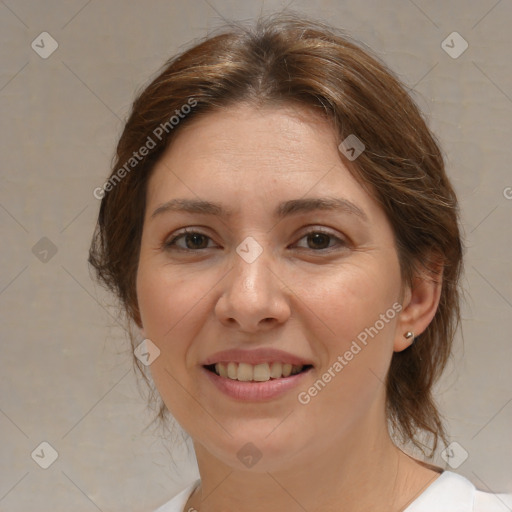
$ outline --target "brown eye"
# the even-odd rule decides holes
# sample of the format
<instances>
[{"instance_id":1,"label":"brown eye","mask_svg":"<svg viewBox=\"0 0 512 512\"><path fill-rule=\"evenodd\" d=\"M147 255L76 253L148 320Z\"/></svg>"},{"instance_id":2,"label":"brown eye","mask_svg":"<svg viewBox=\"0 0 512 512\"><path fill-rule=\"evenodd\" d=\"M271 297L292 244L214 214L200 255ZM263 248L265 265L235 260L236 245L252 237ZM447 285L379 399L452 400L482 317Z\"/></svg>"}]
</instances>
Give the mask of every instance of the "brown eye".
<instances>
[{"instance_id":1,"label":"brown eye","mask_svg":"<svg viewBox=\"0 0 512 512\"><path fill-rule=\"evenodd\" d=\"M315 249L324 249L329 247L330 236L323 233L315 233L307 235L308 242L311 244L310 248Z\"/></svg>"},{"instance_id":2,"label":"brown eye","mask_svg":"<svg viewBox=\"0 0 512 512\"><path fill-rule=\"evenodd\" d=\"M310 249L316 251L320 251L333 248L337 246L343 247L347 245L345 241L331 233L315 230L305 234L300 240L306 239L306 247L302 246L298 246L304 249Z\"/></svg>"},{"instance_id":3,"label":"brown eye","mask_svg":"<svg viewBox=\"0 0 512 512\"><path fill-rule=\"evenodd\" d=\"M209 238L201 234L197 233L195 234L188 234L184 235L186 243L188 249L199 249L204 248L208 245L207 239ZM206 245L204 244L206 240Z\"/></svg>"},{"instance_id":4,"label":"brown eye","mask_svg":"<svg viewBox=\"0 0 512 512\"><path fill-rule=\"evenodd\" d=\"M208 236L202 233L198 232L190 231L186 231L179 234L167 242L165 242L164 247L167 249L177 248L179 250L189 250L193 251L208 248L208 241L211 240ZM177 241L183 239L184 241L184 246L177 243Z\"/></svg>"}]
</instances>

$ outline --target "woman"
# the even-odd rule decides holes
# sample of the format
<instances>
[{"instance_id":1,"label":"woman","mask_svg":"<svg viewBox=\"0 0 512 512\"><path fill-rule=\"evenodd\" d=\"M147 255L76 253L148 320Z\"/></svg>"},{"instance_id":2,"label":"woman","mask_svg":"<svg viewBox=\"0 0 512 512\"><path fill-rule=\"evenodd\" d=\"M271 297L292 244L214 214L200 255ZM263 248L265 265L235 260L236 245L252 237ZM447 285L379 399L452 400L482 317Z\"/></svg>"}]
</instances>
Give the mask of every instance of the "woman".
<instances>
[{"instance_id":1,"label":"woman","mask_svg":"<svg viewBox=\"0 0 512 512\"><path fill-rule=\"evenodd\" d=\"M445 172L441 153L417 108L398 81L375 57L323 25L288 16L261 20L254 30L232 28L197 45L171 60L157 78L138 96L118 145L116 165L107 183L94 193L103 199L89 259L101 280L116 293L142 336L133 342L138 365L147 364L162 400L161 417L167 409L193 440L201 478L158 511L402 511L506 511L499 496L478 491L468 479L408 456L400 447L409 442L433 453L446 436L431 390L447 362L459 319L459 284L463 250L459 232L457 199Z\"/></svg>"}]
</instances>

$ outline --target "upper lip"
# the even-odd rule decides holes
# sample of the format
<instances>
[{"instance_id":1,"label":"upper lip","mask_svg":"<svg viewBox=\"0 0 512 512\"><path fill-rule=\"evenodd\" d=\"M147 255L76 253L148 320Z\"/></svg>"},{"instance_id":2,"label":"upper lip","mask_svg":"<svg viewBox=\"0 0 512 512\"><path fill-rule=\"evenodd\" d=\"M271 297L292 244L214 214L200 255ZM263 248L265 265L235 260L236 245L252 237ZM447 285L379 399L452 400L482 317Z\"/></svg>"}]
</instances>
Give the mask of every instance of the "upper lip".
<instances>
[{"instance_id":1,"label":"upper lip","mask_svg":"<svg viewBox=\"0 0 512 512\"><path fill-rule=\"evenodd\" d=\"M203 361L201 365L205 366L217 363L226 363L231 362L252 364L253 365L265 363L280 362L285 364L288 363L294 365L313 365L309 360L281 350L270 348L261 348L259 349L244 350L240 349L231 349L218 352L210 356Z\"/></svg>"}]
</instances>

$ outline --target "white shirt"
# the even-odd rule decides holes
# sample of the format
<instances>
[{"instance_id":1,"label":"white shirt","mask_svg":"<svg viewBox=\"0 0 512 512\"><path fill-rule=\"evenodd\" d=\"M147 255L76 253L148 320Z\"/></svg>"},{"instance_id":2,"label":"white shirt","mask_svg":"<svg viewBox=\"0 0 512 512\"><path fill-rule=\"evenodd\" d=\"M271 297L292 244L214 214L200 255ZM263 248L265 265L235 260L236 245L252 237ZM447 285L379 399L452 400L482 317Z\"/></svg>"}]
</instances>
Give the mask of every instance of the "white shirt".
<instances>
[{"instance_id":1,"label":"white shirt","mask_svg":"<svg viewBox=\"0 0 512 512\"><path fill-rule=\"evenodd\" d=\"M493 494L479 490L465 477L449 471L444 471L427 489L402 512L512 512L512 494ZM190 512L183 509L193 491L199 484L201 480L197 480L169 501L154 512Z\"/></svg>"}]
</instances>

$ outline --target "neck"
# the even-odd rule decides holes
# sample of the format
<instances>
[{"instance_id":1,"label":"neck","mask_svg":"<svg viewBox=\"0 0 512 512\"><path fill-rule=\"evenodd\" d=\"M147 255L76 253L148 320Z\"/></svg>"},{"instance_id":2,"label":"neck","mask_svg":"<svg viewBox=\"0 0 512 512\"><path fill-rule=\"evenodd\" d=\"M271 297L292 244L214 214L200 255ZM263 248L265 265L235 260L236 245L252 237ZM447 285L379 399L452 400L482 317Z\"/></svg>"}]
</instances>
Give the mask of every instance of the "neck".
<instances>
[{"instance_id":1,"label":"neck","mask_svg":"<svg viewBox=\"0 0 512 512\"><path fill-rule=\"evenodd\" d=\"M258 465L250 470L233 469L212 455L200 444L194 443L201 479L201 483L189 500L184 510L196 510L200 512L258 512L262 510L273 512L285 510L292 512L342 511L359 512L388 512L402 510L422 492L439 474L406 455L392 443L385 422L375 429L375 422L359 423L357 427L336 439L316 440L291 459L267 471L255 471Z\"/></svg>"}]
</instances>

